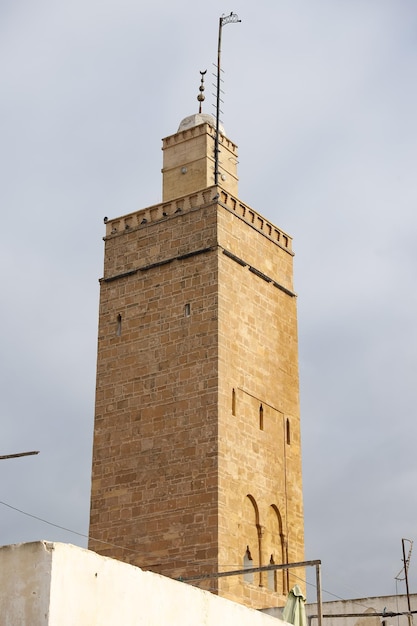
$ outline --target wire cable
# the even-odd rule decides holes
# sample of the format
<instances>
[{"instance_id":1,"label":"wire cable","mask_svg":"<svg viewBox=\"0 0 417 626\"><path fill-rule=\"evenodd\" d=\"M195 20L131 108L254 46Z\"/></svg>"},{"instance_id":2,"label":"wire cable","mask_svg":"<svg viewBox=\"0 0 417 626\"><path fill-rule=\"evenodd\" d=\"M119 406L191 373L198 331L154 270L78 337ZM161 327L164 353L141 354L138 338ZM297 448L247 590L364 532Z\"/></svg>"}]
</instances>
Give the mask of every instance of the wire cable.
<instances>
[{"instance_id":1,"label":"wire cable","mask_svg":"<svg viewBox=\"0 0 417 626\"><path fill-rule=\"evenodd\" d=\"M113 547L133 552L139 554L144 554L139 551L114 544L107 541L101 540L79 532L49 521L45 519L35 515L22 510L7 503L3 501L0 501L0 504L10 509L20 513L26 516L37 520L41 522L65 531L87 539L87 540L91 540Z\"/></svg>"},{"instance_id":2,"label":"wire cable","mask_svg":"<svg viewBox=\"0 0 417 626\"><path fill-rule=\"evenodd\" d=\"M145 553L141 550L137 550L95 538L90 535L76 531L64 526L55 523L11 505L1 500L0 504L16 512L51 526L89 540L112 547L139 555L143 557L148 556L155 556L150 553ZM297 575L292 571L290 574L305 584L314 588L317 588L316 584L309 582L305 579ZM346 599L325 589L322 588L322 592L327 594L342 601ZM207 565L207 561L194 561L187 564L190 566ZM205 574L202 574L201 579L193 581L193 585L196 586L204 582ZM168 563L159 563L144 566L147 568L158 565L166 567ZM236 564L224 564L223 567L233 568L237 568ZM352 600L353 603L363 607L370 608L366 605Z\"/></svg>"}]
</instances>

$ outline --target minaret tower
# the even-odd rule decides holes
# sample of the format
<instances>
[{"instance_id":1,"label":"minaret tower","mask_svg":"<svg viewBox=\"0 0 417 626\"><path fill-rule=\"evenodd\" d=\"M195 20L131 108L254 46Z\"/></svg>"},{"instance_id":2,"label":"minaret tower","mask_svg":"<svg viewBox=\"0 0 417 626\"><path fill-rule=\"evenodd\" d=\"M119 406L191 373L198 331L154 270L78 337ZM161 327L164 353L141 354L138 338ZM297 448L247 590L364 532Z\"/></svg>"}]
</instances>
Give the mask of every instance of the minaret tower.
<instances>
[{"instance_id":1,"label":"minaret tower","mask_svg":"<svg viewBox=\"0 0 417 626\"><path fill-rule=\"evenodd\" d=\"M98 552L168 576L182 578L275 563L299 562L304 560L296 301L293 285L292 238L238 198L237 147L220 127L218 185L214 185L214 150L216 119L200 112L183 119L176 133L163 140L163 202L106 222L104 274L101 281L89 548ZM279 605L290 587L300 582L293 570L196 581L196 585L255 608Z\"/></svg>"}]
</instances>

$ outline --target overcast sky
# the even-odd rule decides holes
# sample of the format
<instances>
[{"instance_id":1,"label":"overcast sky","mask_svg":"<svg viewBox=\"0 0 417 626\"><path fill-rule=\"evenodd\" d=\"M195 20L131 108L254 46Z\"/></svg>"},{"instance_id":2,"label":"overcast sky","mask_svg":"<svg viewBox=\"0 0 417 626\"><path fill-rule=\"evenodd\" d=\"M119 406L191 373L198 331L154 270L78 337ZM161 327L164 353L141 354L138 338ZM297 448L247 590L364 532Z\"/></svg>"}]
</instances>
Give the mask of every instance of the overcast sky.
<instances>
[{"instance_id":1,"label":"overcast sky","mask_svg":"<svg viewBox=\"0 0 417 626\"><path fill-rule=\"evenodd\" d=\"M228 136L239 145L240 198L294 237L296 287L298 299L304 477L306 558L323 560L323 588L343 599L396 593L395 577L402 567L401 538L417 539L417 384L417 180L417 0L236 0L231 7L220 2L109 0L2 0L0 7L0 204L1 208L0 253L1 454L37 449L41 455L0 462L1 502L86 536L88 527L98 308L98 278L102 275L104 216L115 217L161 201L161 138L175 132L181 119L196 111L200 69L211 71L216 60L218 17L235 10L243 22L226 26L223 32L224 106L223 122ZM86 545L86 540L2 505L0 509L0 544L45 539ZM417 554L410 559L410 591L417 591ZM205 112L214 112L211 79L207 78ZM309 601L315 601L315 588L308 587Z\"/></svg>"}]
</instances>

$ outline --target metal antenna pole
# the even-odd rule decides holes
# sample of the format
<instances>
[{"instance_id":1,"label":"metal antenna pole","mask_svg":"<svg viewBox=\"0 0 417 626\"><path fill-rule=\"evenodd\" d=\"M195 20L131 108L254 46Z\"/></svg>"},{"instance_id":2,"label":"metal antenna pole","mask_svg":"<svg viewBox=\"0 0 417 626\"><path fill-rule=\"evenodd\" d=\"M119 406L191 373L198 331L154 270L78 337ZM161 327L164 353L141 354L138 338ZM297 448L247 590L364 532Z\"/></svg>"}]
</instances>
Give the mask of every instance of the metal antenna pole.
<instances>
[{"instance_id":1,"label":"metal antenna pole","mask_svg":"<svg viewBox=\"0 0 417 626\"><path fill-rule=\"evenodd\" d=\"M230 23L237 23L241 21L235 13L231 12L228 16L219 18L218 46L217 61L217 79L216 102L216 122L215 141L214 158L215 162L214 175L214 182L216 186L218 184L219 170L219 137L220 115L220 83L221 61L221 47L222 29L223 25Z\"/></svg>"}]
</instances>

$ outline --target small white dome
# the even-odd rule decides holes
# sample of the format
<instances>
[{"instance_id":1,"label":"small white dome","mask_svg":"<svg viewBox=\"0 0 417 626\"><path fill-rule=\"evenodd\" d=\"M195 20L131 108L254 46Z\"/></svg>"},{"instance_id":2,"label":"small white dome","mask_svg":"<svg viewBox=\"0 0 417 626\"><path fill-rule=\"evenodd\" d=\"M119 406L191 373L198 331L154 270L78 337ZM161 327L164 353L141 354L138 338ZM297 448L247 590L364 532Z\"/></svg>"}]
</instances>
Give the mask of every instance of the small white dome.
<instances>
[{"instance_id":1,"label":"small white dome","mask_svg":"<svg viewBox=\"0 0 417 626\"><path fill-rule=\"evenodd\" d=\"M177 132L180 132L186 130L204 123L210 124L213 128L216 128L216 120L214 116L210 114L198 113L189 116L183 119L180 124ZM220 133L225 134L224 127L220 123L219 128Z\"/></svg>"}]
</instances>

